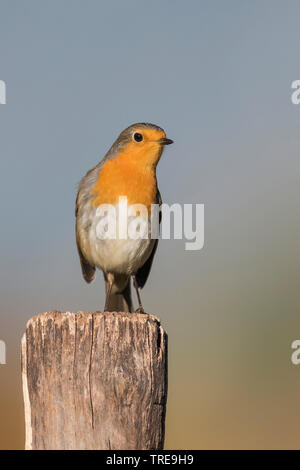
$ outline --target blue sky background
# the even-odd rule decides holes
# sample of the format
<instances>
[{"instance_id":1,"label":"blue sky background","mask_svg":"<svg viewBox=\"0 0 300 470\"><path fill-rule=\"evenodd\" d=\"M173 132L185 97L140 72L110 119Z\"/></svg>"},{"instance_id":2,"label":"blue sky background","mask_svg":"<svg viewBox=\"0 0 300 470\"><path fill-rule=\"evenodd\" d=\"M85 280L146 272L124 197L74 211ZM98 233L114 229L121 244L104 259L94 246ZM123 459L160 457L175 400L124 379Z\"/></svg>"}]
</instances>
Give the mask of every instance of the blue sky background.
<instances>
[{"instance_id":1,"label":"blue sky background","mask_svg":"<svg viewBox=\"0 0 300 470\"><path fill-rule=\"evenodd\" d=\"M85 172L99 161L120 132L133 122L148 121L162 126L176 143L167 149L158 167L158 182L165 203L205 203L205 247L199 252L185 252L184 241L162 241L143 298L148 311L159 316L169 335L169 398L166 445L170 448L299 447L298 430L300 371L290 363L291 342L300 337L299 246L300 107L291 104L291 82L300 78L298 51L300 5L298 1L261 0L143 1L0 0L0 78L7 84L7 105L0 105L0 200L1 218L0 339L7 341L8 365L0 367L0 448L23 446L22 399L19 372L19 342L27 320L34 314L52 309L93 311L104 307L104 291L101 273L91 287L82 280L74 239L74 206L77 184Z\"/></svg>"}]
</instances>

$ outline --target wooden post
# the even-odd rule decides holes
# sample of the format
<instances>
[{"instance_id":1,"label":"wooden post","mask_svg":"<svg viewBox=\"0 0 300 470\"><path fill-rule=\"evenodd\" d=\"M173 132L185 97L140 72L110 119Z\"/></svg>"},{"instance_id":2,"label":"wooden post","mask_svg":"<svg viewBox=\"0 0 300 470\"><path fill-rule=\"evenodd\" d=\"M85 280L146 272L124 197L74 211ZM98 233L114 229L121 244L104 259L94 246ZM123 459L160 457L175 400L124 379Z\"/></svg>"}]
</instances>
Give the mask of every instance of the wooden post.
<instances>
[{"instance_id":1,"label":"wooden post","mask_svg":"<svg viewBox=\"0 0 300 470\"><path fill-rule=\"evenodd\" d=\"M167 393L167 336L156 317L148 314L106 312L84 313L63 313L54 311L33 317L28 323L22 339L22 373L25 410L26 440L26 449L163 449L164 429Z\"/></svg>"}]
</instances>

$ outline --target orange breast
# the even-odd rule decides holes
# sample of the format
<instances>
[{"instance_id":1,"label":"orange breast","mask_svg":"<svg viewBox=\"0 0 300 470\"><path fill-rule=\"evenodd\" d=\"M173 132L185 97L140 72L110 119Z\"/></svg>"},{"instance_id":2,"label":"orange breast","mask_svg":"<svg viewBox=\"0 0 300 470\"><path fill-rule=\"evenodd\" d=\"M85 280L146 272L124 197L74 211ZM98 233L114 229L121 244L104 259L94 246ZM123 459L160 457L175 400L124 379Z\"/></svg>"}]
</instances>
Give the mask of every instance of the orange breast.
<instances>
[{"instance_id":1,"label":"orange breast","mask_svg":"<svg viewBox=\"0 0 300 470\"><path fill-rule=\"evenodd\" d=\"M128 201L128 205L135 204L144 204L149 212L151 208L151 204L155 203L157 187L155 172L154 167L142 165L139 160L127 158L129 154L125 153L105 162L100 171L97 183L92 190L92 204L96 207L102 204L118 204L120 196L126 196Z\"/></svg>"}]
</instances>

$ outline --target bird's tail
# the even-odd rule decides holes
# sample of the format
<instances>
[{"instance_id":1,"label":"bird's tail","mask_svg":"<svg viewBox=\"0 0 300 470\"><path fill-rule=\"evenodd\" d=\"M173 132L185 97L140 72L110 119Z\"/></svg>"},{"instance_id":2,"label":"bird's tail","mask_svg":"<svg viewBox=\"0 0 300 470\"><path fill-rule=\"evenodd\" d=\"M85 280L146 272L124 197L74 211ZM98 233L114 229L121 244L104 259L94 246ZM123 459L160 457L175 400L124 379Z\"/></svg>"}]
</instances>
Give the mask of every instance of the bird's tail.
<instances>
[{"instance_id":1,"label":"bird's tail","mask_svg":"<svg viewBox=\"0 0 300 470\"><path fill-rule=\"evenodd\" d=\"M131 295L131 290L130 279L124 290L120 293L112 293L110 294L108 304L107 311L114 312L112 311L119 312L133 312L133 307ZM107 287L108 281L105 281L106 285L106 290L107 292Z\"/></svg>"}]
</instances>

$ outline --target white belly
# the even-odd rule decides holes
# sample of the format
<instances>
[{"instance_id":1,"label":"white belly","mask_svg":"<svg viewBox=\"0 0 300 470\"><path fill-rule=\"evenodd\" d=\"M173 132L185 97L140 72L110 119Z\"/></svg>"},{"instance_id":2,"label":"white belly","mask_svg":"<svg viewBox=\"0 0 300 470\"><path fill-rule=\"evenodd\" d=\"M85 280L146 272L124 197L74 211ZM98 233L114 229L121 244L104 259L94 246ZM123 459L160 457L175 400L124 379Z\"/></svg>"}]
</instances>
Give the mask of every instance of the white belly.
<instances>
[{"instance_id":1,"label":"white belly","mask_svg":"<svg viewBox=\"0 0 300 470\"><path fill-rule=\"evenodd\" d=\"M138 269L142 266L151 254L155 240L151 238L151 228L146 219L134 216L129 216L125 221L119 215L118 209L116 206L116 229L107 234L103 229L105 225L105 221L103 217L93 217L92 223L89 232L90 253L92 257L93 264L105 272L117 273L130 275L136 273ZM142 230L136 232L135 228L141 228L142 224ZM123 236L127 233L127 237Z\"/></svg>"},{"instance_id":2,"label":"white belly","mask_svg":"<svg viewBox=\"0 0 300 470\"><path fill-rule=\"evenodd\" d=\"M118 239L114 240L105 240L97 241L97 245L96 250L93 250L94 263L97 267L101 268L104 272L108 272L124 274L134 274L143 265L150 255L153 245L150 240L123 240Z\"/></svg>"}]
</instances>

